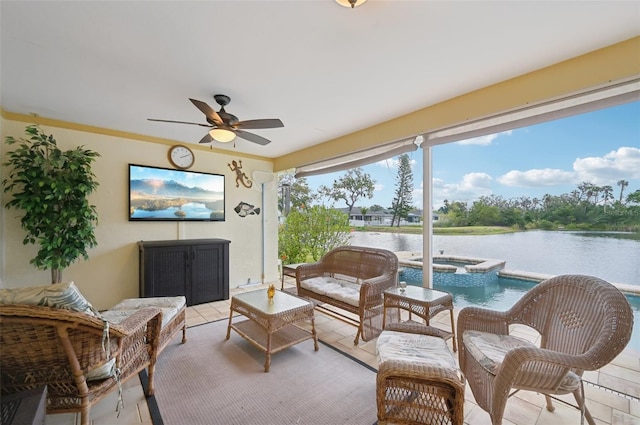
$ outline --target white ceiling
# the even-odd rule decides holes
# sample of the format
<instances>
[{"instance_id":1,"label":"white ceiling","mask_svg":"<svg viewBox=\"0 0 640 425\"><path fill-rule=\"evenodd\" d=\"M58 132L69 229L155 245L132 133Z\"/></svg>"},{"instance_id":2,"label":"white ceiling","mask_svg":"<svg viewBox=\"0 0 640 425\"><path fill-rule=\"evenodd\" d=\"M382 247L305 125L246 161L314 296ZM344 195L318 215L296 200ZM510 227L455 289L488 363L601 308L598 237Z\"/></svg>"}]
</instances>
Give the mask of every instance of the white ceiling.
<instances>
[{"instance_id":1,"label":"white ceiling","mask_svg":"<svg viewBox=\"0 0 640 425\"><path fill-rule=\"evenodd\" d=\"M640 35L640 1L480 1L372 0L353 10L341 7L332 0L234 1L65 1L0 1L1 69L1 108L10 112L39 115L43 117L197 144L207 131L204 127L146 121L153 118L206 123L203 116L187 98L199 99L219 110L212 96L220 92L232 98L227 110L241 119L281 118L285 128L252 131L273 141L264 147L237 138L236 146L216 144L222 148L274 158L383 122L446 99Z\"/></svg>"}]
</instances>

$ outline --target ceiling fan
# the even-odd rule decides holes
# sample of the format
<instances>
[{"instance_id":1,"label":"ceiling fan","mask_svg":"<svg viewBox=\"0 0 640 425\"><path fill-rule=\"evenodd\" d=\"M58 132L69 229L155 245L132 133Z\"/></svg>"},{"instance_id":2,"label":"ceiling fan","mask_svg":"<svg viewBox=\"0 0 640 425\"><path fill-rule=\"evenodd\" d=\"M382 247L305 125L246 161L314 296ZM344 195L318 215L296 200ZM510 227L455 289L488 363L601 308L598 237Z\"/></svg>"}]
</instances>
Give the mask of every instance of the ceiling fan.
<instances>
[{"instance_id":1,"label":"ceiling fan","mask_svg":"<svg viewBox=\"0 0 640 425\"><path fill-rule=\"evenodd\" d=\"M204 113L208 124L182 121L155 119L147 119L151 121L177 123L195 125L212 128L198 143L210 143L215 140L224 143L233 141L236 136L257 144L266 145L271 141L259 135L245 131L245 129L262 129L284 127L284 125L280 119L260 119L239 121L237 116L226 112L224 107L230 103L230 97L222 94L218 94L213 97L221 107L218 113L206 103L195 99L189 99L200 111Z\"/></svg>"}]
</instances>

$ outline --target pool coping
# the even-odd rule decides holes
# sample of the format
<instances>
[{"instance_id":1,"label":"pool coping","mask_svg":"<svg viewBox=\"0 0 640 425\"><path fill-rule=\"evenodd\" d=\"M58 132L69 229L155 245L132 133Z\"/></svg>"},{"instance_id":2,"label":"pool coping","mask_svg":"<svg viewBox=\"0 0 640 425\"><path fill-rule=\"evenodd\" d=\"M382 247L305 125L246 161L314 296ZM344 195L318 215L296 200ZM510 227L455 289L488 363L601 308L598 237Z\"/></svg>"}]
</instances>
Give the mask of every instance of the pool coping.
<instances>
[{"instance_id":1,"label":"pool coping","mask_svg":"<svg viewBox=\"0 0 640 425\"><path fill-rule=\"evenodd\" d=\"M504 268L507 261L500 260L472 257L448 255L433 255L434 260L462 262L474 263L465 267L468 273L485 273L499 267L498 274L501 277L517 279L528 281L540 282L557 275ZM416 252L397 252L399 265L417 268L422 268L423 262L416 259L422 259L422 253ZM640 296L640 286L632 284L609 282L618 288L621 292L633 295ZM433 271L444 273L456 273L457 266L448 265L433 264Z\"/></svg>"}]
</instances>

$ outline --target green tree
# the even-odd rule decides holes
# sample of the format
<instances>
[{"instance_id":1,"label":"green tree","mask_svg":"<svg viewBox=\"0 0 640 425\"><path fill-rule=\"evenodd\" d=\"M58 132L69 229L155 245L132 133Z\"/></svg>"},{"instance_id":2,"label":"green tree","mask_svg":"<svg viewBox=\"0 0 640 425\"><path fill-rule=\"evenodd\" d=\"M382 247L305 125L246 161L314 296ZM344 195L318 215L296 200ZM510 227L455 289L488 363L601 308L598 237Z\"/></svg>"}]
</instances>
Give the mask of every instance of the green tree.
<instances>
[{"instance_id":1,"label":"green tree","mask_svg":"<svg viewBox=\"0 0 640 425\"><path fill-rule=\"evenodd\" d=\"M477 201L473 203L473 204L469 212L469 219L470 225L489 226L498 225L502 224L501 219L500 211L498 207L484 203L485 202Z\"/></svg>"},{"instance_id":2,"label":"green tree","mask_svg":"<svg viewBox=\"0 0 640 425\"><path fill-rule=\"evenodd\" d=\"M22 244L32 244L40 246L37 256L29 261L41 270L51 269L52 283L60 282L62 278L62 271L80 257L88 259L87 249L95 246L97 242L94 233L94 227L98 219L95 207L89 203L88 197L97 188L98 184L91 170L91 164L99 154L79 147L65 151L60 150L53 135L46 135L36 124L25 128L28 139L7 137L5 142L10 145L16 144L17 148L7 154L8 159L3 165L8 167L7 178L2 181L5 193L10 193L10 199L4 206L9 209L14 208L22 211L21 227L27 232Z\"/></svg>"},{"instance_id":3,"label":"green tree","mask_svg":"<svg viewBox=\"0 0 640 425\"><path fill-rule=\"evenodd\" d=\"M286 207L286 203L289 202L289 208L296 210L302 208L311 206L317 199L318 195L312 192L305 177L297 178L291 170L278 174L278 202L279 210L284 213ZM283 198L286 197L284 188L288 188L288 200Z\"/></svg>"},{"instance_id":4,"label":"green tree","mask_svg":"<svg viewBox=\"0 0 640 425\"><path fill-rule=\"evenodd\" d=\"M357 168L349 170L341 177L333 182L332 188L321 186L318 191L336 201L343 200L348 208L348 215L350 216L353 208L358 200L365 198L371 199L373 196L375 182L370 175L366 173L360 168Z\"/></svg>"},{"instance_id":5,"label":"green tree","mask_svg":"<svg viewBox=\"0 0 640 425\"><path fill-rule=\"evenodd\" d=\"M283 264L291 264L316 261L329 250L339 246L348 245L350 233L350 228L348 222L348 216L344 213L334 209L321 206L314 206L298 210L292 210L286 219L284 224L280 226L278 235L279 245L278 249L280 258L283 260Z\"/></svg>"},{"instance_id":6,"label":"green tree","mask_svg":"<svg viewBox=\"0 0 640 425\"><path fill-rule=\"evenodd\" d=\"M396 178L396 188L391 208L393 214L391 224L392 227L397 218L397 226L400 227L400 220L403 218L407 218L409 213L413 208L412 202L413 184L413 175L408 154L403 154L399 156L399 161L398 172Z\"/></svg>"},{"instance_id":7,"label":"green tree","mask_svg":"<svg viewBox=\"0 0 640 425\"><path fill-rule=\"evenodd\" d=\"M627 195L626 200L629 203L640 204L640 190L637 190Z\"/></svg>"},{"instance_id":8,"label":"green tree","mask_svg":"<svg viewBox=\"0 0 640 425\"><path fill-rule=\"evenodd\" d=\"M447 214L449 221L450 225L454 227L459 226L465 226L469 225L469 221L467 204L463 202L457 201L452 202L447 202L446 206L447 210Z\"/></svg>"}]
</instances>

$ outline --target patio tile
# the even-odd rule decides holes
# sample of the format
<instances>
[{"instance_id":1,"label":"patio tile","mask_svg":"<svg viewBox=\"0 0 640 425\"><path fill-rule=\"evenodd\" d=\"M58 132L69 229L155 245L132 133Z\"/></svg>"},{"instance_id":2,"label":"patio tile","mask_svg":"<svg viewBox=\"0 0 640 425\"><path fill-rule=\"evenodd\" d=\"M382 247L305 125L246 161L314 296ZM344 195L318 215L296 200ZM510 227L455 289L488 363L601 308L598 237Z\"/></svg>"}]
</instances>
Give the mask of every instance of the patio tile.
<instances>
[{"instance_id":1,"label":"patio tile","mask_svg":"<svg viewBox=\"0 0 640 425\"><path fill-rule=\"evenodd\" d=\"M472 403L472 408L465 414L464 423L467 425L491 425L491 420L489 414L476 405ZM502 425L517 425L512 422L507 418L503 418ZM465 410L467 406L465 402Z\"/></svg>"},{"instance_id":2,"label":"patio tile","mask_svg":"<svg viewBox=\"0 0 640 425\"><path fill-rule=\"evenodd\" d=\"M592 399L587 399L586 405L588 408L592 416L608 424L612 422L611 421L613 410L611 406ZM579 410L577 416L579 419Z\"/></svg>"},{"instance_id":3,"label":"patio tile","mask_svg":"<svg viewBox=\"0 0 640 425\"><path fill-rule=\"evenodd\" d=\"M591 411L591 403L599 403L625 412L629 412L629 400L616 394L606 391L602 389L593 387L589 385L585 385L584 387L587 400L587 405ZM611 387L617 390L619 388Z\"/></svg>"},{"instance_id":4,"label":"patio tile","mask_svg":"<svg viewBox=\"0 0 640 425\"><path fill-rule=\"evenodd\" d=\"M549 412L544 406L540 411L540 415L535 425L557 424L558 425L575 425L580 423L580 411L575 408L557 402L554 403L555 409L553 412Z\"/></svg>"},{"instance_id":5,"label":"patio tile","mask_svg":"<svg viewBox=\"0 0 640 425\"><path fill-rule=\"evenodd\" d=\"M611 425L640 425L640 416L636 414L622 412L614 409L612 413L612 418Z\"/></svg>"},{"instance_id":6,"label":"patio tile","mask_svg":"<svg viewBox=\"0 0 640 425\"><path fill-rule=\"evenodd\" d=\"M629 414L636 417L640 418L640 402L631 402L629 407Z\"/></svg>"},{"instance_id":7,"label":"patio tile","mask_svg":"<svg viewBox=\"0 0 640 425\"><path fill-rule=\"evenodd\" d=\"M519 425L535 425L541 410L540 408L517 397L513 397L508 400L504 413L504 418Z\"/></svg>"}]
</instances>

